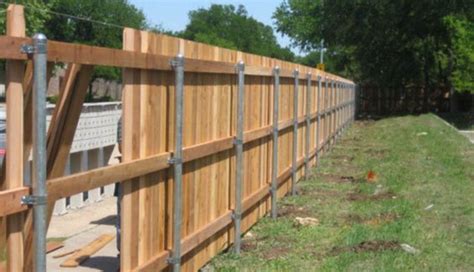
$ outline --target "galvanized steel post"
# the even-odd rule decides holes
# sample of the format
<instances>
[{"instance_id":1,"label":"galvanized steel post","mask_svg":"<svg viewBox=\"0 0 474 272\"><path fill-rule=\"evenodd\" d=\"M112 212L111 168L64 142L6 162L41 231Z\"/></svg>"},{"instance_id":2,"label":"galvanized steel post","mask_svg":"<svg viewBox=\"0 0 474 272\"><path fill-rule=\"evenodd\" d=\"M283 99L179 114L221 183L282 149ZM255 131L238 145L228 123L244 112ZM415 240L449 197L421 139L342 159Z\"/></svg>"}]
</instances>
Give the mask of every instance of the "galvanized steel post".
<instances>
[{"instance_id":1,"label":"galvanized steel post","mask_svg":"<svg viewBox=\"0 0 474 272\"><path fill-rule=\"evenodd\" d=\"M328 114L329 94L329 80L327 76L325 78L324 99L323 104L324 102L324 123L325 121L324 127L323 144L322 148L325 150L327 150L327 145L329 142L329 129Z\"/></svg>"},{"instance_id":2,"label":"galvanized steel post","mask_svg":"<svg viewBox=\"0 0 474 272\"><path fill-rule=\"evenodd\" d=\"M236 155L236 167L235 200L235 204L233 216L235 232L234 243L234 251L236 254L240 254L241 242L241 228L242 206L242 183L243 161L243 129L244 131L243 122L244 109L245 81L245 75L244 71L245 69L245 65L243 61L241 61L237 64L238 82L237 105L237 128L235 141Z\"/></svg>"},{"instance_id":3,"label":"galvanized steel post","mask_svg":"<svg viewBox=\"0 0 474 272\"><path fill-rule=\"evenodd\" d=\"M297 145L298 137L297 139L298 125L298 102L299 80L299 73L298 69L295 69L293 74L294 76L294 80L293 103L293 143L292 166L292 196L296 195L297 169Z\"/></svg>"},{"instance_id":4,"label":"galvanized steel post","mask_svg":"<svg viewBox=\"0 0 474 272\"><path fill-rule=\"evenodd\" d=\"M330 96L330 100L329 105L330 103L329 114L329 122L330 126L328 138L328 150L330 150L331 144L332 144L334 128L333 127L333 107L334 101L333 103L334 89L334 81L335 80L331 79L330 88L330 92L329 90Z\"/></svg>"},{"instance_id":5,"label":"galvanized steel post","mask_svg":"<svg viewBox=\"0 0 474 272\"><path fill-rule=\"evenodd\" d=\"M331 131L332 144L334 144L335 135L336 133L335 116L336 98L336 86L334 79L332 79L331 84L331 89L332 97L331 102L332 104L331 109L332 107L331 114L331 119L332 133ZM333 119L335 120L332 120Z\"/></svg>"},{"instance_id":6,"label":"galvanized steel post","mask_svg":"<svg viewBox=\"0 0 474 272\"><path fill-rule=\"evenodd\" d=\"M338 80L335 83L335 106L334 114L335 124L334 143L336 143L338 137L339 131L339 120L338 122L339 116L339 94L340 84Z\"/></svg>"},{"instance_id":7,"label":"galvanized steel post","mask_svg":"<svg viewBox=\"0 0 474 272\"><path fill-rule=\"evenodd\" d=\"M345 84L343 84L343 87L341 91L341 102L343 105L341 109L341 133L343 133L345 128L344 129L345 119L345 112L347 104L346 103L345 97L345 93L347 89L346 88L347 85Z\"/></svg>"},{"instance_id":8,"label":"galvanized steel post","mask_svg":"<svg viewBox=\"0 0 474 272\"><path fill-rule=\"evenodd\" d=\"M277 186L278 164L278 132L279 110L279 103L280 81L280 69L278 65L274 69L274 83L273 106L273 143L272 166L271 193L271 214L273 219L277 219Z\"/></svg>"},{"instance_id":9,"label":"galvanized steel post","mask_svg":"<svg viewBox=\"0 0 474 272\"><path fill-rule=\"evenodd\" d=\"M304 161L305 165L305 177L306 179L309 175L309 154L310 132L310 124L311 102L311 75L312 74L308 73L307 78L307 88L306 105L305 124L306 122L305 135L305 157Z\"/></svg>"},{"instance_id":10,"label":"galvanized steel post","mask_svg":"<svg viewBox=\"0 0 474 272\"><path fill-rule=\"evenodd\" d=\"M354 122L356 114L356 108L357 106L356 101L358 90L358 86L354 84L353 87L353 99L352 103L353 107L352 122Z\"/></svg>"},{"instance_id":11,"label":"galvanized steel post","mask_svg":"<svg viewBox=\"0 0 474 272\"><path fill-rule=\"evenodd\" d=\"M47 85L46 81L47 59L47 39L45 35L39 33L34 35L33 40L34 60L34 75L33 108L33 162L34 166L33 177L34 231L35 253L35 271L46 272L46 240L47 218L47 196L46 173L46 91Z\"/></svg>"},{"instance_id":12,"label":"galvanized steel post","mask_svg":"<svg viewBox=\"0 0 474 272\"><path fill-rule=\"evenodd\" d=\"M321 80L322 78L319 74L318 77L318 81L317 100L317 122L316 141L316 166L319 167L319 152L320 152L319 148L320 142L319 144L320 138L321 118L321 94L322 84Z\"/></svg>"},{"instance_id":13,"label":"galvanized steel post","mask_svg":"<svg viewBox=\"0 0 474 272\"><path fill-rule=\"evenodd\" d=\"M342 121L343 103L342 94L344 86L342 82L339 82L338 97L338 112L337 117L338 115L338 139L342 133Z\"/></svg>"},{"instance_id":14,"label":"galvanized steel post","mask_svg":"<svg viewBox=\"0 0 474 272\"><path fill-rule=\"evenodd\" d=\"M173 157L170 162L174 167L174 183L173 206L173 245L171 257L168 262L173 265L173 271L176 272L180 271L181 255L181 235L182 213L182 163L182 143L183 121L183 109L184 75L184 59L183 55L179 54L170 62L175 72L175 149L173 153Z\"/></svg>"}]
</instances>

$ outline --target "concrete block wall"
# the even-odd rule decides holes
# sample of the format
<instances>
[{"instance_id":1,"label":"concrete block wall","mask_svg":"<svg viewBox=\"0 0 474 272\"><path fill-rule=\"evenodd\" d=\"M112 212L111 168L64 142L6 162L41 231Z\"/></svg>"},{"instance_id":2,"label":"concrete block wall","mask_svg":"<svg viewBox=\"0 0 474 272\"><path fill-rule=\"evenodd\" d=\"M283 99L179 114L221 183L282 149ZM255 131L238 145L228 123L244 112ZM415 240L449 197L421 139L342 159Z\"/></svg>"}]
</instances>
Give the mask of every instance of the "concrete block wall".
<instances>
[{"instance_id":1,"label":"concrete block wall","mask_svg":"<svg viewBox=\"0 0 474 272\"><path fill-rule=\"evenodd\" d=\"M121 115L121 102L106 102L104 103L88 103L84 104L75 134L69 157L67 163L64 175L68 175L101 167L118 162L117 156L119 156L117 144L117 133L118 125ZM115 183L104 187L98 188L56 201L53 215L61 215L67 213L67 209L78 209L91 204L102 201L105 198L112 197L115 189ZM31 159L25 167L25 185L31 184ZM47 110L47 121L48 127L54 109L54 105L48 105Z\"/></svg>"}]
</instances>

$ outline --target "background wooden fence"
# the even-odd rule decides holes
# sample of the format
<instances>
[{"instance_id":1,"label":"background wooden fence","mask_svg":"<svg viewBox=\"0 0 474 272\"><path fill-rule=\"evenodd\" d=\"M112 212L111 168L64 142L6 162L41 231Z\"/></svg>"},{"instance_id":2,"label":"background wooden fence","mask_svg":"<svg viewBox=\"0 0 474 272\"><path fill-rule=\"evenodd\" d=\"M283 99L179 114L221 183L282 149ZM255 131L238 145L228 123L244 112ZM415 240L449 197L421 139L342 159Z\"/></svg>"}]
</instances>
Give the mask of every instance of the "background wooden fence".
<instances>
[{"instance_id":1,"label":"background wooden fence","mask_svg":"<svg viewBox=\"0 0 474 272\"><path fill-rule=\"evenodd\" d=\"M430 90L420 87L416 87L401 89L386 89L369 86L359 86L356 99L357 105L357 116L363 117L370 116L381 116L403 114L418 114L424 112L448 112L450 109L450 97L449 90ZM456 96L460 96L460 94L456 94Z\"/></svg>"},{"instance_id":2,"label":"background wooden fence","mask_svg":"<svg viewBox=\"0 0 474 272\"><path fill-rule=\"evenodd\" d=\"M155 271L167 268L169 258L176 247L172 241L174 223L181 223L181 264L183 270L193 271L203 266L209 259L230 246L234 242L233 215L235 207L236 162L238 92L236 63L244 61L245 73L243 124L242 213L241 231L246 231L271 209L271 197L272 169L276 170L277 197L282 197L290 191L292 184L304 175L303 169L314 166L320 153L333 142L354 117L354 82L309 67L142 31L125 28L123 50L48 41L48 58L49 62L68 64L65 77L47 135L47 149L48 197L50 217L55 200L119 181L123 184L122 218L121 270ZM7 141L6 174L3 179L5 190L0 193L0 215L6 216L7 250L7 264L10 271L30 271L32 267L32 219L30 210L19 202L30 190L23 185L22 168L31 148L31 59L20 51L21 44L31 44L31 39L25 38L22 6L12 5L7 10L7 36L0 36L0 58L7 60ZM93 69L97 65L123 67L123 128L122 163L72 175L62 176ZM170 62L179 54L184 55L183 178L181 200L182 207L181 222L173 222L174 175L172 159L175 153L175 93L175 72ZM273 131L278 135L276 169L273 163ZM274 120L274 96L278 88L278 119ZM278 86L274 70L277 65L280 69ZM293 159L293 140L296 136L296 153Z\"/></svg>"}]
</instances>

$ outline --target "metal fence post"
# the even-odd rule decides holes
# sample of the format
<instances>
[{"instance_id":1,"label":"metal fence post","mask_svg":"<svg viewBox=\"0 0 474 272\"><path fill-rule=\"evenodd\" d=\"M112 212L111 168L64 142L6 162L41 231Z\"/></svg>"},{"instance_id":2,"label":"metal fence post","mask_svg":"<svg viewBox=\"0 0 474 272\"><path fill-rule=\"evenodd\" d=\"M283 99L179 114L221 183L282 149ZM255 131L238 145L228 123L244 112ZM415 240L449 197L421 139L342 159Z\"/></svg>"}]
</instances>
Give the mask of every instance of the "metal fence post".
<instances>
[{"instance_id":1,"label":"metal fence post","mask_svg":"<svg viewBox=\"0 0 474 272\"><path fill-rule=\"evenodd\" d=\"M343 118L342 120L343 112L343 106L344 100L343 102L342 96L344 88L344 84L341 82L339 82L338 99L338 139L342 134L342 130Z\"/></svg>"},{"instance_id":2,"label":"metal fence post","mask_svg":"<svg viewBox=\"0 0 474 272\"><path fill-rule=\"evenodd\" d=\"M335 96L335 112L334 110L335 118L335 138L334 143L336 143L338 139L339 133L339 101L339 94L341 86L339 80L336 81Z\"/></svg>"},{"instance_id":3,"label":"metal fence post","mask_svg":"<svg viewBox=\"0 0 474 272\"><path fill-rule=\"evenodd\" d=\"M243 61L241 61L237 64L238 82L237 107L237 128L235 141L236 155L236 167L235 202L234 212L233 215L235 231L234 244L234 251L236 254L240 254L241 242L241 227L242 205L242 183L243 161L243 129L244 131L243 122L244 109L245 81L245 75L244 73L245 65Z\"/></svg>"},{"instance_id":4,"label":"metal fence post","mask_svg":"<svg viewBox=\"0 0 474 272\"><path fill-rule=\"evenodd\" d=\"M293 103L293 143L292 166L292 196L296 195L297 169L296 162L297 164L297 144L298 140L297 136L298 128L298 102L299 80L299 73L298 69L295 69L293 74L294 76L294 80Z\"/></svg>"},{"instance_id":5,"label":"metal fence post","mask_svg":"<svg viewBox=\"0 0 474 272\"><path fill-rule=\"evenodd\" d=\"M349 106L348 101L349 103L348 97L348 93L349 89L348 88L348 84L346 84L346 88L344 90L344 104L345 102L344 111L344 132L347 128L348 112Z\"/></svg>"},{"instance_id":6,"label":"metal fence post","mask_svg":"<svg viewBox=\"0 0 474 272\"><path fill-rule=\"evenodd\" d=\"M280 81L280 69L278 65L274 69L274 83L273 106L273 145L272 168L271 191L271 210L272 218L275 219L277 218L277 186L278 164L278 135L279 103Z\"/></svg>"},{"instance_id":7,"label":"metal fence post","mask_svg":"<svg viewBox=\"0 0 474 272\"><path fill-rule=\"evenodd\" d=\"M39 33L34 35L33 39L34 61L34 76L33 109L33 160L34 164L33 179L33 194L32 198L34 207L34 226L35 258L35 271L46 272L46 250L47 208L46 164L46 81L47 59L47 39L45 35Z\"/></svg>"},{"instance_id":8,"label":"metal fence post","mask_svg":"<svg viewBox=\"0 0 474 272\"><path fill-rule=\"evenodd\" d=\"M319 157L320 152L319 148L320 142L319 144L320 138L321 118L321 96L322 84L321 80L322 78L319 74L318 77L318 81L317 100L317 122L316 141L316 166L319 167Z\"/></svg>"},{"instance_id":9,"label":"metal fence post","mask_svg":"<svg viewBox=\"0 0 474 272\"><path fill-rule=\"evenodd\" d=\"M174 183L173 206L173 247L171 257L168 262L173 265L173 272L180 272L181 255L181 235L182 213L182 203L181 199L182 193L182 143L183 121L183 101L184 79L184 59L183 55L179 54L170 62L175 72L175 149L173 153L173 157L170 162L174 167Z\"/></svg>"},{"instance_id":10,"label":"metal fence post","mask_svg":"<svg viewBox=\"0 0 474 272\"><path fill-rule=\"evenodd\" d=\"M310 133L310 127L311 97L311 75L312 74L308 73L307 78L307 89L306 106L305 123L306 121L305 138L305 157L304 161L305 165L305 177L306 179L309 175L309 153Z\"/></svg>"},{"instance_id":11,"label":"metal fence post","mask_svg":"<svg viewBox=\"0 0 474 272\"><path fill-rule=\"evenodd\" d=\"M359 87L360 88L359 86L354 84L353 87L353 103L352 101L353 107L352 122L356 121L355 120L356 112L357 114L356 107L357 107L356 100Z\"/></svg>"},{"instance_id":12,"label":"metal fence post","mask_svg":"<svg viewBox=\"0 0 474 272\"><path fill-rule=\"evenodd\" d=\"M329 115L330 102L329 97L330 99L330 86L329 79L326 75L325 81L324 96L324 136L323 134L324 149L326 152L327 148L327 144L329 143L330 129L330 123L328 119Z\"/></svg>"},{"instance_id":13,"label":"metal fence post","mask_svg":"<svg viewBox=\"0 0 474 272\"><path fill-rule=\"evenodd\" d=\"M330 95L331 93L330 104L330 118L329 116L330 122L330 129L329 146L328 145L329 149L331 147L334 140L334 126L333 121L334 115L333 117L334 109L334 98L335 88L334 79L331 79L331 88Z\"/></svg>"}]
</instances>

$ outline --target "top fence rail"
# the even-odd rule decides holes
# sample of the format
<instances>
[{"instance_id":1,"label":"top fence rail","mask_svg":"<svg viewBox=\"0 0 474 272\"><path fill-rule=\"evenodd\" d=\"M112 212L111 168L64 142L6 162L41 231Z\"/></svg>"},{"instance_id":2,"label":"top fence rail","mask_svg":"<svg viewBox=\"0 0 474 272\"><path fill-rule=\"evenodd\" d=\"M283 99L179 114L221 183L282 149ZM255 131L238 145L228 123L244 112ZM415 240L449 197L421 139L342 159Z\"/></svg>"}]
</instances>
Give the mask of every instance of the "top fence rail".
<instances>
[{"instance_id":1,"label":"top fence rail","mask_svg":"<svg viewBox=\"0 0 474 272\"><path fill-rule=\"evenodd\" d=\"M53 62L75 63L78 64L108 66L124 68L130 68L165 71L173 71L170 62L174 57L156 54L135 52L117 49L54 41L48 41L48 61ZM205 60L190 58L183 58L186 64L185 68L185 72L189 72L219 74L236 74L236 68L235 63ZM21 51L22 46L33 42L31 38L4 36L0 36L0 59L21 60L25 60L29 59L29 55ZM353 84L353 82L338 76L317 69L301 66L312 71L311 79L316 81L319 75L323 82L327 80L334 80L343 83ZM272 77L274 68L251 65L246 65L245 75ZM288 69L282 68L280 71L280 77L289 78L294 78L294 69ZM306 73L300 73L299 79L307 79Z\"/></svg>"}]
</instances>

